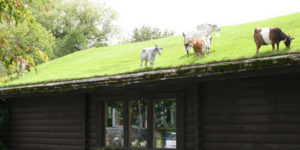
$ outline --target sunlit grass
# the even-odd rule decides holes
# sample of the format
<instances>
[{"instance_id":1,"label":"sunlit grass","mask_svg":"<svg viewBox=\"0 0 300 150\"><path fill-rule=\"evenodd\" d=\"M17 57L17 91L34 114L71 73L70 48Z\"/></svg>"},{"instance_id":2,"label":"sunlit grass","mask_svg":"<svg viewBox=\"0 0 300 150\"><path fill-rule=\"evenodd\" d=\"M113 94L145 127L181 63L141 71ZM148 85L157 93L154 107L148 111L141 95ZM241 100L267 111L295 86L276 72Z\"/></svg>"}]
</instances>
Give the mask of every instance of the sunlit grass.
<instances>
[{"instance_id":1,"label":"sunlit grass","mask_svg":"<svg viewBox=\"0 0 300 150\"><path fill-rule=\"evenodd\" d=\"M292 34L296 38L291 45L291 49L287 50L282 42L280 45L280 51L273 53L271 45L263 46L260 50L259 57L288 53L296 53L300 52L300 13L279 17L263 21L259 21L245 24L221 27L221 37L217 38L213 37L211 53L212 54L201 57L195 57L192 52L190 55L186 55L183 45L183 40L182 36L177 36L150 41L105 47L89 49L71 54L66 56L38 66L39 73L35 75L34 71L25 73L25 76L1 86L7 86L27 84L46 82L50 82L75 79L111 75L134 72L151 70L150 68L144 69L140 69L140 62L139 53L143 47L149 47L153 46L153 43L157 43L165 49L162 51L162 55L156 57L153 70L154 69L168 68L193 64L199 64L222 61L226 61L247 58L256 57L255 55L256 51L253 39L253 32L256 27L280 27L284 32Z\"/></svg>"}]
</instances>

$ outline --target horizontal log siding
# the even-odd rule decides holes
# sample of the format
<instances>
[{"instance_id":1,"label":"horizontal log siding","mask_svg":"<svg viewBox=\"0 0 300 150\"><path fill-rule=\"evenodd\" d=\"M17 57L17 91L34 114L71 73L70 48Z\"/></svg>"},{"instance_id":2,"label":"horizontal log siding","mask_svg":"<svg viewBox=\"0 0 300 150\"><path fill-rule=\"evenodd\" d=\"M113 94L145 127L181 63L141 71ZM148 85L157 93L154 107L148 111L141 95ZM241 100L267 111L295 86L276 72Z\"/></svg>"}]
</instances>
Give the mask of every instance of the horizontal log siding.
<instances>
[{"instance_id":1,"label":"horizontal log siding","mask_svg":"<svg viewBox=\"0 0 300 150\"><path fill-rule=\"evenodd\" d=\"M217 81L203 83L205 91L203 94L203 104L200 108L202 113L202 120L203 142L202 144L203 150L283 150L295 150L300 148L300 81L299 74L293 75L286 75L267 77L255 78L251 78L235 80Z\"/></svg>"},{"instance_id":2,"label":"horizontal log siding","mask_svg":"<svg viewBox=\"0 0 300 150\"><path fill-rule=\"evenodd\" d=\"M11 118L10 125L6 139L8 143L9 149L14 150L82 150L84 143L84 128L83 124L84 114L84 99L83 95L52 95L48 96L32 97L13 98L8 101L11 109Z\"/></svg>"}]
</instances>

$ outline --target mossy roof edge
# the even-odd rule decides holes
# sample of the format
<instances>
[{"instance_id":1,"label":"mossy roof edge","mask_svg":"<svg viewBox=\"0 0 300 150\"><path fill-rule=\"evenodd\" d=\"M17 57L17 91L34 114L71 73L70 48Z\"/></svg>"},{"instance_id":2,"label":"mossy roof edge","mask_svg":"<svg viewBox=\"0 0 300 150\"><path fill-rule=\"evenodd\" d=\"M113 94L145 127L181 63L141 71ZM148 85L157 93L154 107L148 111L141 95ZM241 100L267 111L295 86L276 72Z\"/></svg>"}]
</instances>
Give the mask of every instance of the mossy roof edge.
<instances>
[{"instance_id":1,"label":"mossy roof edge","mask_svg":"<svg viewBox=\"0 0 300 150\"><path fill-rule=\"evenodd\" d=\"M0 88L0 96L15 95L21 94L40 93L61 92L65 92L84 89L90 89L100 87L105 87L110 86L114 87L118 86L122 86L130 84L162 80L184 78L199 78L219 74L224 74L228 73L244 71L249 70L257 70L266 68L271 67L289 65L296 64L300 64L300 54L286 54L288 55L273 56L269 57L257 58L253 58L244 60L240 60L228 62L224 62L209 64L203 64L159 70L143 72L123 74L119 75L115 75L102 77L95 77L91 78L57 82L36 84L19 86Z\"/></svg>"}]
</instances>

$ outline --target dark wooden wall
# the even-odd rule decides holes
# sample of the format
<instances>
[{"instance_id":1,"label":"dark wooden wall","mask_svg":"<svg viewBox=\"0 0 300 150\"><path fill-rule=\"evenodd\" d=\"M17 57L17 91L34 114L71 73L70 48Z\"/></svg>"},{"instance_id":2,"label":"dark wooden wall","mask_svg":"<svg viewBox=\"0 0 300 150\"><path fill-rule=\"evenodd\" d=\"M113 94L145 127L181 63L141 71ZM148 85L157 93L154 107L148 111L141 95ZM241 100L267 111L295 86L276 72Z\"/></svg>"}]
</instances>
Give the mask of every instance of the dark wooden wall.
<instances>
[{"instance_id":1,"label":"dark wooden wall","mask_svg":"<svg viewBox=\"0 0 300 150\"><path fill-rule=\"evenodd\" d=\"M151 86L149 84L132 86L129 88L113 88L106 90L111 92L109 96L115 96L114 92L120 96L124 95L140 96L144 94L151 95L167 93L180 93L181 100L179 107L183 107L179 113L183 122L178 122L177 133L183 141L177 141L184 149L191 150L299 150L300 148L300 73L277 75L270 76L208 81L195 81L187 83L182 81L174 82L166 82L162 85L155 83ZM79 93L75 94L54 94L42 96L34 95L7 99L6 104L11 110L11 119L8 130L4 134L6 142L11 150L95 150L101 145L103 145L103 131L99 130L102 124L101 111L103 110L102 101L109 94L104 91L98 92L93 92L90 94Z\"/></svg>"},{"instance_id":2,"label":"dark wooden wall","mask_svg":"<svg viewBox=\"0 0 300 150\"><path fill-rule=\"evenodd\" d=\"M200 127L202 143L200 148L203 150L295 150L300 149L300 74L283 75L255 78L238 79L222 81L215 81L202 83L200 90L202 105L200 108L200 116L202 124Z\"/></svg>"},{"instance_id":3,"label":"dark wooden wall","mask_svg":"<svg viewBox=\"0 0 300 150\"><path fill-rule=\"evenodd\" d=\"M5 139L8 144L9 149L14 150L82 150L84 143L84 132L83 128L84 110L83 95L50 95L48 96L37 96L17 98L13 98L9 99L9 105L11 109L11 115L8 132Z\"/></svg>"}]
</instances>

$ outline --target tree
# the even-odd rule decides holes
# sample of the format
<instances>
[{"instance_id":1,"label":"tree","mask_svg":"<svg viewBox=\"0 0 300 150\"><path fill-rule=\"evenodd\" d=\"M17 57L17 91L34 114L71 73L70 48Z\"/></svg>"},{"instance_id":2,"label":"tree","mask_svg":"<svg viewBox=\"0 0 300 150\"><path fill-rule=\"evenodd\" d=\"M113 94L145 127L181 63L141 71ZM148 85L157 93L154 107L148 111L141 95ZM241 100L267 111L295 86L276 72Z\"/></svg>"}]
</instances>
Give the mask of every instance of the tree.
<instances>
[{"instance_id":1,"label":"tree","mask_svg":"<svg viewBox=\"0 0 300 150\"><path fill-rule=\"evenodd\" d=\"M78 31L74 31L67 34L67 35L62 38L64 39L59 40L56 44L54 52L54 55L57 57L63 56L73 52L77 50L75 47L75 45L77 45L81 47L86 48L86 40L83 34Z\"/></svg>"},{"instance_id":2,"label":"tree","mask_svg":"<svg viewBox=\"0 0 300 150\"><path fill-rule=\"evenodd\" d=\"M30 11L24 5L25 0L0 0L0 22L2 23L0 27L0 72L1 79L3 82L7 82L7 78L2 78L7 75L12 81L13 77L10 75L15 72L16 68L16 57L20 56L27 61L30 65L34 67L37 72L36 64L38 59L42 61L47 59L46 54L35 45L28 45L28 43L23 41L24 40L16 37L13 32L16 32L11 28L17 27L21 23L25 22L31 25L32 28L38 27L38 25L35 21L33 16L32 16ZM23 31L22 27L19 31ZM26 32L29 33L34 33L32 32Z\"/></svg>"},{"instance_id":3,"label":"tree","mask_svg":"<svg viewBox=\"0 0 300 150\"><path fill-rule=\"evenodd\" d=\"M50 31L47 30L39 24L38 23L34 24L34 25L25 21L26 22L20 23L17 26L13 25L6 25L0 26L2 30L5 30L7 34L8 35L6 40L7 40L10 46L10 47L14 47L14 45L18 44L18 45L23 47L24 46L28 47L32 49L36 49L40 54L34 55L32 55L35 64L37 64L41 63L41 61L40 57L44 58L42 60L48 60L48 56L52 56L53 54L52 50L54 45L55 39Z\"/></svg>"},{"instance_id":4,"label":"tree","mask_svg":"<svg viewBox=\"0 0 300 150\"><path fill-rule=\"evenodd\" d=\"M9 23L16 23L22 22L26 20L32 21L33 23L33 18L31 15L30 11L25 7L24 6L22 2L24 1L20 0L0 0L0 22L6 21L4 22Z\"/></svg>"},{"instance_id":5,"label":"tree","mask_svg":"<svg viewBox=\"0 0 300 150\"><path fill-rule=\"evenodd\" d=\"M37 22L41 23L45 28L52 31L53 35L57 38L56 50L56 54L59 54L58 57L62 56L71 52L73 52L74 45L69 45L66 43L68 38L69 37L77 35L80 36L76 39L80 39L82 35L86 40L79 43L71 43L74 44L80 45L83 47L96 47L100 46L107 45L108 40L116 33L117 33L118 29L114 22L117 16L113 10L102 5L94 5L87 0L63 0L65 1L57 0L53 1L53 8L46 13L40 14L43 17L38 17ZM67 47L63 47L64 44ZM59 52L63 50L65 52Z\"/></svg>"},{"instance_id":6,"label":"tree","mask_svg":"<svg viewBox=\"0 0 300 150\"><path fill-rule=\"evenodd\" d=\"M140 28L135 28L133 31L132 41L135 42L144 41L148 40L161 38L170 36L174 35L174 32L172 31L167 30L167 29L162 32L159 28L149 26L145 26L145 25Z\"/></svg>"}]
</instances>

